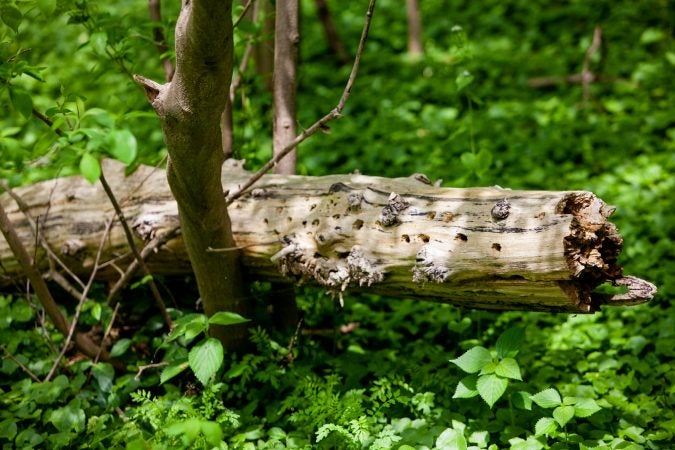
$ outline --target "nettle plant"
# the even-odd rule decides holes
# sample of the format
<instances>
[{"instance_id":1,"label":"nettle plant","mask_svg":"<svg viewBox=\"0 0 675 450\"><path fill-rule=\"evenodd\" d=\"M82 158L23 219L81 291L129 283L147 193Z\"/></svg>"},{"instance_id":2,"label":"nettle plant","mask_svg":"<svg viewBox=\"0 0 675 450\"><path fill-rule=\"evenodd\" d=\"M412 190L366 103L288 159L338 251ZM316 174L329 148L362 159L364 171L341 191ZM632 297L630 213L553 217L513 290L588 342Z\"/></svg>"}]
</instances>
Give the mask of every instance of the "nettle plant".
<instances>
[{"instance_id":1,"label":"nettle plant","mask_svg":"<svg viewBox=\"0 0 675 450\"><path fill-rule=\"evenodd\" d=\"M487 403L490 408L503 396L511 380L522 381L520 366L515 358L519 351L524 337L524 328L516 327L508 330L499 337L496 343L496 349L494 353L482 346L475 346L460 356L449 361L470 375L468 375L459 381L453 398L472 398L479 395Z\"/></svg>"},{"instance_id":2,"label":"nettle plant","mask_svg":"<svg viewBox=\"0 0 675 450\"><path fill-rule=\"evenodd\" d=\"M458 357L449 361L470 375L460 380L456 388L453 398L471 398L480 396L490 408L503 396L512 380L523 381L519 364L515 358L520 350L524 337L525 330L521 326L505 331L497 340L494 352L482 346L474 346ZM569 396L562 396L555 388L547 388L533 395L525 391L514 392L511 396L509 406L529 411L533 411L533 403L544 409L552 409L551 416L540 417L534 427L534 437L543 436L568 439L572 436L567 431L567 426L574 418L587 418L602 409L594 399ZM530 447L535 441L516 438L510 443L516 448L520 448L519 444L523 444L523 448L544 448L537 445Z\"/></svg>"}]
</instances>

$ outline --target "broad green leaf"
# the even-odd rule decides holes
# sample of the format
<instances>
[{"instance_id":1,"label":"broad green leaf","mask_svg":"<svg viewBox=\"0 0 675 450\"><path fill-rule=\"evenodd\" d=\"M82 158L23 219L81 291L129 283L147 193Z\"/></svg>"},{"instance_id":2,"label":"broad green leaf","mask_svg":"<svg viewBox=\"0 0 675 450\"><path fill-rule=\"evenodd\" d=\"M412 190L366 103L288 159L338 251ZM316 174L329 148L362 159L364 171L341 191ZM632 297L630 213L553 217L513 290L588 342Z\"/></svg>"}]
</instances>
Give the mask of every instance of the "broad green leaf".
<instances>
[{"instance_id":1,"label":"broad green leaf","mask_svg":"<svg viewBox=\"0 0 675 450\"><path fill-rule=\"evenodd\" d=\"M648 28L643 31L640 37L640 43L645 45L654 43L660 41L666 37L666 34L661 30L657 28Z\"/></svg>"},{"instance_id":2,"label":"broad green leaf","mask_svg":"<svg viewBox=\"0 0 675 450\"><path fill-rule=\"evenodd\" d=\"M492 164L493 157L492 152L486 149L481 149L476 155L475 163L476 165L475 169L477 173L481 174L486 172Z\"/></svg>"},{"instance_id":3,"label":"broad green leaf","mask_svg":"<svg viewBox=\"0 0 675 450\"><path fill-rule=\"evenodd\" d=\"M99 362L92 367L92 375L96 380L99 387L102 392L107 393L111 391L113 386L113 381L115 373L112 365L108 363Z\"/></svg>"},{"instance_id":4,"label":"broad green leaf","mask_svg":"<svg viewBox=\"0 0 675 450\"><path fill-rule=\"evenodd\" d=\"M10 87L9 94L10 92L10 99L15 110L19 112L23 116L27 118L31 117L32 113L33 106L33 102L31 96L25 91L21 89Z\"/></svg>"},{"instance_id":5,"label":"broad green leaf","mask_svg":"<svg viewBox=\"0 0 675 450\"><path fill-rule=\"evenodd\" d=\"M518 364L516 360L508 357L501 360L498 364L495 370L496 374L503 377L522 381L520 369Z\"/></svg>"},{"instance_id":6,"label":"broad green leaf","mask_svg":"<svg viewBox=\"0 0 675 450\"><path fill-rule=\"evenodd\" d=\"M532 400L530 394L526 392L522 391L517 391L519 392L514 392L511 396L511 400L514 407L525 410L532 410Z\"/></svg>"},{"instance_id":7,"label":"broad green leaf","mask_svg":"<svg viewBox=\"0 0 675 450\"><path fill-rule=\"evenodd\" d=\"M131 339L124 338L117 341L113 346L110 352L110 356L115 357L120 356L126 352L132 343Z\"/></svg>"},{"instance_id":8,"label":"broad green leaf","mask_svg":"<svg viewBox=\"0 0 675 450\"><path fill-rule=\"evenodd\" d=\"M0 422L0 438L3 438L12 441L17 433L18 428L17 427L15 418L9 418Z\"/></svg>"},{"instance_id":9,"label":"broad green leaf","mask_svg":"<svg viewBox=\"0 0 675 450\"><path fill-rule=\"evenodd\" d=\"M551 408L559 406L563 403L559 393L553 388L549 388L538 393L530 397L535 403L541 407L546 408Z\"/></svg>"},{"instance_id":10,"label":"broad green leaf","mask_svg":"<svg viewBox=\"0 0 675 450\"><path fill-rule=\"evenodd\" d=\"M449 361L454 364L467 373L476 373L492 362L492 356L489 350L481 346L477 346L472 348L457 358Z\"/></svg>"},{"instance_id":11,"label":"broad green leaf","mask_svg":"<svg viewBox=\"0 0 675 450\"><path fill-rule=\"evenodd\" d=\"M94 51L98 54L102 56L106 54L105 52L107 44L107 34L104 32L94 32L90 37L89 43Z\"/></svg>"},{"instance_id":12,"label":"broad green leaf","mask_svg":"<svg viewBox=\"0 0 675 450\"><path fill-rule=\"evenodd\" d=\"M170 436L179 436L184 437L184 443L192 443L198 436L201 430L201 420L196 418L192 418L181 422L174 423L165 428L165 432Z\"/></svg>"},{"instance_id":13,"label":"broad green leaf","mask_svg":"<svg viewBox=\"0 0 675 450\"><path fill-rule=\"evenodd\" d=\"M515 357L521 348L524 338L525 329L522 327L515 327L507 330L501 334L496 343L496 349L497 353L500 358Z\"/></svg>"},{"instance_id":14,"label":"broad green leaf","mask_svg":"<svg viewBox=\"0 0 675 450\"><path fill-rule=\"evenodd\" d=\"M588 417L601 410L602 408L598 405L594 399L588 398L579 398L574 406L575 412L575 416L583 418Z\"/></svg>"},{"instance_id":15,"label":"broad green leaf","mask_svg":"<svg viewBox=\"0 0 675 450\"><path fill-rule=\"evenodd\" d=\"M495 373L496 367L497 369L498 362L493 360L482 368L479 373L479 375L490 374Z\"/></svg>"},{"instance_id":16,"label":"broad green leaf","mask_svg":"<svg viewBox=\"0 0 675 450\"><path fill-rule=\"evenodd\" d=\"M535 425L535 436L548 435L554 432L558 429L558 425L556 421L552 418L548 417L540 418Z\"/></svg>"},{"instance_id":17,"label":"broad green leaf","mask_svg":"<svg viewBox=\"0 0 675 450\"><path fill-rule=\"evenodd\" d=\"M440 435L436 440L435 447L440 449L467 450L467 443L466 439L461 431L450 428L446 428Z\"/></svg>"},{"instance_id":18,"label":"broad green leaf","mask_svg":"<svg viewBox=\"0 0 675 450\"><path fill-rule=\"evenodd\" d=\"M36 3L40 11L45 18L50 18L51 14L53 14L56 8L57 2L56 0L37 0Z\"/></svg>"},{"instance_id":19,"label":"broad green leaf","mask_svg":"<svg viewBox=\"0 0 675 450\"><path fill-rule=\"evenodd\" d=\"M95 302L92 307L90 312L92 317L93 318L97 321L100 321L102 309L101 303Z\"/></svg>"},{"instance_id":20,"label":"broad green leaf","mask_svg":"<svg viewBox=\"0 0 675 450\"><path fill-rule=\"evenodd\" d=\"M114 158L127 164L131 164L137 156L137 142L135 136L128 130L122 129L120 130L112 130L109 136L109 143L110 147L109 150Z\"/></svg>"},{"instance_id":21,"label":"broad green leaf","mask_svg":"<svg viewBox=\"0 0 675 450\"><path fill-rule=\"evenodd\" d=\"M188 358L189 364L195 375L202 384L206 386L214 376L223 363L224 354L222 345L220 341L214 338L208 338L198 344L190 350Z\"/></svg>"},{"instance_id":22,"label":"broad green leaf","mask_svg":"<svg viewBox=\"0 0 675 450\"><path fill-rule=\"evenodd\" d=\"M465 70L464 70L457 76L456 81L457 87L457 91L460 92L474 81L474 77L469 71Z\"/></svg>"},{"instance_id":23,"label":"broad green leaf","mask_svg":"<svg viewBox=\"0 0 675 450\"><path fill-rule=\"evenodd\" d=\"M510 450L542 450L545 446L540 442L533 436L529 436L527 440L524 440L520 438L513 438L509 440L510 445Z\"/></svg>"},{"instance_id":24,"label":"broad green leaf","mask_svg":"<svg viewBox=\"0 0 675 450\"><path fill-rule=\"evenodd\" d=\"M504 393L508 385L508 380L493 374L485 375L479 377L476 383L477 389L481 397L488 405L491 408Z\"/></svg>"},{"instance_id":25,"label":"broad green leaf","mask_svg":"<svg viewBox=\"0 0 675 450\"><path fill-rule=\"evenodd\" d=\"M16 33L18 33L18 28L21 23L22 19L22 15L20 11L14 4L4 0L0 5L0 19L10 28Z\"/></svg>"},{"instance_id":26,"label":"broad green leaf","mask_svg":"<svg viewBox=\"0 0 675 450\"><path fill-rule=\"evenodd\" d=\"M575 413L575 408L572 406L560 406L555 408L553 412L553 417L562 428L574 417Z\"/></svg>"},{"instance_id":27,"label":"broad green leaf","mask_svg":"<svg viewBox=\"0 0 675 450\"><path fill-rule=\"evenodd\" d=\"M73 399L68 405L54 410L49 415L49 423L50 421L59 432L71 432L69 431L82 432L85 428L85 420L86 418L84 410L80 408L80 403L78 399Z\"/></svg>"},{"instance_id":28,"label":"broad green leaf","mask_svg":"<svg viewBox=\"0 0 675 450\"><path fill-rule=\"evenodd\" d=\"M476 386L478 376L477 374L473 374L465 377L458 382L453 398L472 398L479 395Z\"/></svg>"},{"instance_id":29,"label":"broad green leaf","mask_svg":"<svg viewBox=\"0 0 675 450\"><path fill-rule=\"evenodd\" d=\"M470 152L466 152L462 154L461 153L460 159L461 163L469 170L474 172L477 168L477 158L475 154Z\"/></svg>"},{"instance_id":30,"label":"broad green leaf","mask_svg":"<svg viewBox=\"0 0 675 450\"><path fill-rule=\"evenodd\" d=\"M80 172L84 178L92 184L95 184L100 177L101 173L101 168L98 159L89 153L84 153L81 159L79 166Z\"/></svg>"},{"instance_id":31,"label":"broad green leaf","mask_svg":"<svg viewBox=\"0 0 675 450\"><path fill-rule=\"evenodd\" d=\"M160 384L163 384L167 381L171 379L181 373L189 367L189 363L184 360L180 360L174 362L167 366L163 369L160 375Z\"/></svg>"},{"instance_id":32,"label":"broad green leaf","mask_svg":"<svg viewBox=\"0 0 675 450\"><path fill-rule=\"evenodd\" d=\"M168 343L184 335L188 341L207 330L208 326L207 317L203 314L188 314L174 321L175 326L168 339Z\"/></svg>"},{"instance_id":33,"label":"broad green leaf","mask_svg":"<svg viewBox=\"0 0 675 450\"><path fill-rule=\"evenodd\" d=\"M222 430L220 426L217 422L202 420L201 423L201 430L204 437L208 443L212 446L217 447L221 442L223 438Z\"/></svg>"},{"instance_id":34,"label":"broad green leaf","mask_svg":"<svg viewBox=\"0 0 675 450\"><path fill-rule=\"evenodd\" d=\"M208 324L221 325L231 325L243 323L251 321L247 319L236 313L225 311L220 311L211 316L208 320Z\"/></svg>"}]
</instances>

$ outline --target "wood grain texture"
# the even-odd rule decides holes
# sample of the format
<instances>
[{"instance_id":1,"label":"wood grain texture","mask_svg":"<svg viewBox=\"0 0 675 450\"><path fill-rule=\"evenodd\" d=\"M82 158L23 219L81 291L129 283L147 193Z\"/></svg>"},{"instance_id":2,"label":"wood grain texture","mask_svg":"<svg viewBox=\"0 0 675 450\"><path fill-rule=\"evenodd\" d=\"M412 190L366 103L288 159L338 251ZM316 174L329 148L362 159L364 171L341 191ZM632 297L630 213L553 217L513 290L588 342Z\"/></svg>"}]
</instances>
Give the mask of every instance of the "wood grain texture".
<instances>
[{"instance_id":1,"label":"wood grain texture","mask_svg":"<svg viewBox=\"0 0 675 450\"><path fill-rule=\"evenodd\" d=\"M293 278L300 282L319 283L338 295L345 289L367 290L379 294L452 303L476 308L585 312L595 311L603 304L639 304L651 298L656 290L651 284L633 277L623 277L616 261L623 242L614 225L606 219L614 210L587 191L512 191L496 187L461 189L431 187L420 177L391 179L354 174L319 177L268 175L251 191L229 206L235 240L249 277L273 280ZM106 220L114 214L101 188L76 177L46 181L16 191L30 206L31 217L40 217L41 233L76 273L86 274ZM104 170L134 228L140 245L178 226L178 213L162 170L142 166L127 178L121 165L113 161L104 161ZM189 273L190 265L180 237L169 241L147 260L152 272L165 275ZM120 226L114 225L104 255L108 265L101 273L102 278L115 278L132 261ZM0 199L23 242L31 249L36 237L22 212L5 193ZM223 169L223 190L237 190L251 175L232 160ZM3 285L21 273L6 243L0 239L0 257ZM614 297L592 293L593 287L607 280L626 285L628 293ZM37 249L41 267L46 267L46 257Z\"/></svg>"}]
</instances>

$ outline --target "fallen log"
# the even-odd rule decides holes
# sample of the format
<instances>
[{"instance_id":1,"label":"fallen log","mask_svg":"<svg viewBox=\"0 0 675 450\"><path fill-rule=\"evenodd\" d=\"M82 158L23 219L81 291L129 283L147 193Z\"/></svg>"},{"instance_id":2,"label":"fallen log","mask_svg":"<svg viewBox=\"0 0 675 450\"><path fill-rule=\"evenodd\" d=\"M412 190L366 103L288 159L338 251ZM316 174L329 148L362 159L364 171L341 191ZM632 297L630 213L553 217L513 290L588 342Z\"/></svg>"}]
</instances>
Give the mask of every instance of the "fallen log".
<instances>
[{"instance_id":1,"label":"fallen log","mask_svg":"<svg viewBox=\"0 0 675 450\"><path fill-rule=\"evenodd\" d=\"M462 189L433 187L423 175L391 179L354 174L317 177L266 175L253 190L230 205L236 249L207 249L203 251L241 251L243 264L252 278L272 280L291 279L320 284L337 295L350 288L389 296L424 299L470 307L502 310L515 309L590 313L605 305L631 305L649 301L657 290L651 283L623 274L617 260L624 241L608 218L614 210L588 191L514 191L497 187ZM14 191L28 206L24 212L6 192L0 199L22 241L36 257L36 265L43 270L48 267L47 253L39 246L28 216L39 219L38 232L72 272L81 276L90 272L106 222L115 214L100 185L91 185L79 176L41 182ZM171 232L179 225L176 205L169 190L163 170L142 166L127 178L122 165L107 159L102 166L140 246ZM118 278L133 260L119 222L111 228L97 276L104 281ZM160 276L190 273L190 265L179 234L159 247L146 261L151 272ZM22 277L19 265L4 239L0 238L0 286ZM229 161L223 171L224 192L236 191L251 175L237 162ZM606 282L625 287L625 292L613 295L594 292L595 287Z\"/></svg>"}]
</instances>

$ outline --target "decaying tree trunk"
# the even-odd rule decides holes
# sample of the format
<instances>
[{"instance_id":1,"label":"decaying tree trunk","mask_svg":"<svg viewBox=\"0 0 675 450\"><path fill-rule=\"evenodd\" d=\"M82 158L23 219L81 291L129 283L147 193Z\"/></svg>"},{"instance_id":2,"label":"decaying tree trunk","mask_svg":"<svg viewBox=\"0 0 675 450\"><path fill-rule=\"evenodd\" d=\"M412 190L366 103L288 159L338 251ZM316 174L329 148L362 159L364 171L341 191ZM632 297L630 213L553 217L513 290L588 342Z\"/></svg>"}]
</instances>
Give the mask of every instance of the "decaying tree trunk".
<instances>
[{"instance_id":1,"label":"decaying tree trunk","mask_svg":"<svg viewBox=\"0 0 675 450\"><path fill-rule=\"evenodd\" d=\"M229 207L236 247L242 250L244 264L250 277L272 280L293 279L321 284L334 293L353 288L386 295L433 300L476 308L592 312L602 305L640 304L652 298L656 288L644 280L622 276L617 260L623 242L614 225L607 220L613 209L587 191L512 191L496 187L465 189L436 188L421 175L393 180L355 174L318 177L267 175L256 188ZM115 215L102 189L76 177L47 181L15 191L30 205L30 215L41 218L41 233L75 273L88 273L106 220ZM126 179L121 164L105 160L104 169L141 244L160 236L178 225L178 212L162 170L143 166ZM190 272L190 264L180 237L169 241L147 260L148 267L156 274L180 274ZM115 225L103 257L111 263L100 273L102 278L114 278L132 261L121 227ZM28 222L6 193L0 199L28 251L37 251L37 263L46 268L46 256L31 247L36 240ZM232 192L251 175L230 159L223 171L223 190ZM20 275L20 268L4 240L0 240L0 260L3 284ZM593 292L594 287L607 280L627 287L627 293L612 296ZM217 254L229 253L233 248L208 250Z\"/></svg>"}]
</instances>

